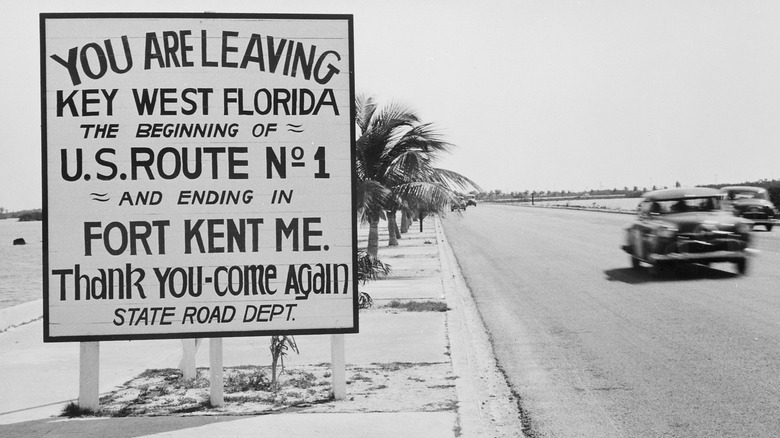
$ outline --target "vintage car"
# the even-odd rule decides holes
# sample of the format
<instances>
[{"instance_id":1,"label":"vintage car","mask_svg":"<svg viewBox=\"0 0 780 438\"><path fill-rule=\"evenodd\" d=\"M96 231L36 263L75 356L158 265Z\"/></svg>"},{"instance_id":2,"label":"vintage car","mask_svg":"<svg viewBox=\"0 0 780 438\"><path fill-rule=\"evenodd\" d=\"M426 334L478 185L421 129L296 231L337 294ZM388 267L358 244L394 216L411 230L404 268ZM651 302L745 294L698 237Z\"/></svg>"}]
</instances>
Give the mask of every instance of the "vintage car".
<instances>
[{"instance_id":1,"label":"vintage car","mask_svg":"<svg viewBox=\"0 0 780 438\"><path fill-rule=\"evenodd\" d=\"M648 263L658 271L667 266L683 262L708 264L712 262L735 262L739 274L745 274L749 252L751 221L734 215L729 211L721 208L721 202L725 194L715 189L696 187L658 190L646 193L639 206L637 219L626 231L626 242L622 249L631 255L632 267L638 268L641 262Z\"/></svg>"},{"instance_id":2,"label":"vintage car","mask_svg":"<svg viewBox=\"0 0 780 438\"><path fill-rule=\"evenodd\" d=\"M466 206L477 206L476 197L475 195L467 195L465 200Z\"/></svg>"},{"instance_id":3,"label":"vintage car","mask_svg":"<svg viewBox=\"0 0 780 438\"><path fill-rule=\"evenodd\" d=\"M724 208L728 209L730 207L735 215L749 219L755 224L764 225L767 231L771 231L773 227L778 221L778 211L769 199L769 196L766 189L760 187L740 186L728 186L720 189L725 195L724 204Z\"/></svg>"},{"instance_id":4,"label":"vintage car","mask_svg":"<svg viewBox=\"0 0 780 438\"><path fill-rule=\"evenodd\" d=\"M451 202L451 211L455 211L464 210L466 209L467 205L463 199L459 198L457 198Z\"/></svg>"}]
</instances>

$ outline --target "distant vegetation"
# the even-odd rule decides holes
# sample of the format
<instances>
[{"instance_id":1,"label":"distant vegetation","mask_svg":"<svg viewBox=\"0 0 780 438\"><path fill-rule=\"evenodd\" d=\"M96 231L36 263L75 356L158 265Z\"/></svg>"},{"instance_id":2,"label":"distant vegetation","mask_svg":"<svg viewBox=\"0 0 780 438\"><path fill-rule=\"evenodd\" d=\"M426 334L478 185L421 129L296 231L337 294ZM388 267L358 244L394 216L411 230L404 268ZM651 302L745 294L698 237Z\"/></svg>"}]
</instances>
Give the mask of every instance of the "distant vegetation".
<instances>
[{"instance_id":1,"label":"distant vegetation","mask_svg":"<svg viewBox=\"0 0 780 438\"><path fill-rule=\"evenodd\" d=\"M641 188L634 186L633 188L625 187L623 189L597 190L581 191L577 192L573 191L534 191L526 190L521 192L517 191L506 193L499 190L493 190L486 192L479 193L473 192L476 196L476 200L487 201L520 201L545 200L568 199L575 199L592 197L596 198L617 197L624 197L628 198L639 197L644 193L651 190L661 189L666 187Z\"/></svg>"},{"instance_id":2,"label":"distant vegetation","mask_svg":"<svg viewBox=\"0 0 780 438\"><path fill-rule=\"evenodd\" d=\"M9 211L1 207L0 208L0 219L11 219L16 218L20 221L42 221L42 210L40 209L29 210L15 211Z\"/></svg>"},{"instance_id":3,"label":"distant vegetation","mask_svg":"<svg viewBox=\"0 0 780 438\"><path fill-rule=\"evenodd\" d=\"M478 193L474 192L478 201L519 201L544 200L594 198L616 198L621 197L630 198L641 197L643 193L653 190L670 188L666 186L641 187L635 186L631 188L625 187L621 189L615 188L607 190L571 191L515 191L506 193L499 190L494 190ZM767 189L771 202L780 207L780 180L761 179L757 181L702 185L702 187L720 188L727 186L748 186L761 187Z\"/></svg>"}]
</instances>

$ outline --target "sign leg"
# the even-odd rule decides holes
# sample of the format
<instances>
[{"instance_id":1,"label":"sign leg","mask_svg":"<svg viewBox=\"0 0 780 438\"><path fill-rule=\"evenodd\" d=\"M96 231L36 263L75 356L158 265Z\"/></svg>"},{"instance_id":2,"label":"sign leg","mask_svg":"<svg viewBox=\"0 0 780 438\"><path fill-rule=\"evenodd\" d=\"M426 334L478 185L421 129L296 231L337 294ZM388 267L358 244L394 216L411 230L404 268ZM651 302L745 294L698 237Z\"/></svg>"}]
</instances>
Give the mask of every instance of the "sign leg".
<instances>
[{"instance_id":1,"label":"sign leg","mask_svg":"<svg viewBox=\"0 0 780 438\"><path fill-rule=\"evenodd\" d=\"M79 389L79 393L78 406L83 409L88 409L93 411L97 411L99 407L99 342L80 342Z\"/></svg>"},{"instance_id":2,"label":"sign leg","mask_svg":"<svg viewBox=\"0 0 780 438\"><path fill-rule=\"evenodd\" d=\"M223 389L224 385L223 364L223 355L222 338L211 338L209 342L210 350L210 402L213 407L224 407L224 396Z\"/></svg>"},{"instance_id":3,"label":"sign leg","mask_svg":"<svg viewBox=\"0 0 780 438\"><path fill-rule=\"evenodd\" d=\"M182 339L182 358L180 362L179 367L182 372L183 378L185 380L190 380L196 377L196 355L199 342L200 344L200 339Z\"/></svg>"},{"instance_id":4,"label":"sign leg","mask_svg":"<svg viewBox=\"0 0 780 438\"><path fill-rule=\"evenodd\" d=\"M332 374L332 395L335 400L342 400L346 398L345 358L345 341L344 334L331 334Z\"/></svg>"}]
</instances>

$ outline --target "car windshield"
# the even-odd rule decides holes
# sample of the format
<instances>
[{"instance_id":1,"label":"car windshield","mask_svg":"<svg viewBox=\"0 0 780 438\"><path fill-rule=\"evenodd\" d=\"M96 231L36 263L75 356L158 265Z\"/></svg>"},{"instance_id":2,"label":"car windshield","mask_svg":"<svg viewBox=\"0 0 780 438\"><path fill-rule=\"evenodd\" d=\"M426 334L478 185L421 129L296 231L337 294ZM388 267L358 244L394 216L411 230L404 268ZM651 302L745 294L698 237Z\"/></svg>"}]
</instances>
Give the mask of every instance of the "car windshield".
<instances>
[{"instance_id":1,"label":"car windshield","mask_svg":"<svg viewBox=\"0 0 780 438\"><path fill-rule=\"evenodd\" d=\"M727 192L727 199L731 200L748 199L768 199L768 195L766 191L740 191L735 190Z\"/></svg>"},{"instance_id":2,"label":"car windshield","mask_svg":"<svg viewBox=\"0 0 780 438\"><path fill-rule=\"evenodd\" d=\"M713 211L721 209L719 197L704 197L700 198L687 198L652 201L644 202L643 209L646 213L653 214L670 214L687 212L706 211Z\"/></svg>"}]
</instances>

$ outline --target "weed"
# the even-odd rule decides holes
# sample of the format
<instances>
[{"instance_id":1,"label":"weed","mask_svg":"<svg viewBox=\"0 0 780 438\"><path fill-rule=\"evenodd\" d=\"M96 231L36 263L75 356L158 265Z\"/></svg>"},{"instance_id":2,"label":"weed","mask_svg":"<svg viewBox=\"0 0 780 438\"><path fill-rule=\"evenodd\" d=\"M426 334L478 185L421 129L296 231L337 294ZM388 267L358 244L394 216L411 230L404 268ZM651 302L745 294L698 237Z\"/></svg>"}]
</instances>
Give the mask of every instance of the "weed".
<instances>
[{"instance_id":1,"label":"weed","mask_svg":"<svg viewBox=\"0 0 780 438\"><path fill-rule=\"evenodd\" d=\"M316 376L311 373L302 373L300 376L289 378L287 382L290 386L301 389L306 389L316 385Z\"/></svg>"},{"instance_id":2,"label":"weed","mask_svg":"<svg viewBox=\"0 0 780 438\"><path fill-rule=\"evenodd\" d=\"M265 401L265 399L258 395L225 395L224 400L227 403L235 403L240 404L245 403Z\"/></svg>"},{"instance_id":3,"label":"weed","mask_svg":"<svg viewBox=\"0 0 780 438\"><path fill-rule=\"evenodd\" d=\"M359 373L353 376L351 380L353 381L357 381L372 382L372 379Z\"/></svg>"},{"instance_id":4,"label":"weed","mask_svg":"<svg viewBox=\"0 0 780 438\"><path fill-rule=\"evenodd\" d=\"M141 373L137 378L145 379L147 378L156 377L162 374L167 374L166 378L173 376L177 376L180 378L182 374L180 370L171 368L166 368L162 369L148 369Z\"/></svg>"},{"instance_id":5,"label":"weed","mask_svg":"<svg viewBox=\"0 0 780 438\"><path fill-rule=\"evenodd\" d=\"M391 363L384 363L376 364L378 363L371 364L377 366L380 370L384 371L388 371L392 372L407 368L411 368L415 365L411 363L401 362L393 362Z\"/></svg>"},{"instance_id":6,"label":"weed","mask_svg":"<svg viewBox=\"0 0 780 438\"><path fill-rule=\"evenodd\" d=\"M283 405L287 403L288 398L287 394L283 393L277 393L274 400L274 404L277 405Z\"/></svg>"},{"instance_id":7,"label":"weed","mask_svg":"<svg viewBox=\"0 0 780 438\"><path fill-rule=\"evenodd\" d=\"M368 309L372 307L373 305L373 300L369 294L361 291L359 294L358 301L358 305L359 309Z\"/></svg>"},{"instance_id":8,"label":"weed","mask_svg":"<svg viewBox=\"0 0 780 438\"><path fill-rule=\"evenodd\" d=\"M96 415L96 412L90 409L80 407L77 403L69 402L63 409L61 416L72 418L88 416L92 416Z\"/></svg>"},{"instance_id":9,"label":"weed","mask_svg":"<svg viewBox=\"0 0 780 438\"><path fill-rule=\"evenodd\" d=\"M386 277L391 271L391 266L380 261L379 259L372 255L362 251L358 253L357 262L357 278L360 283L363 284L370 280L377 280Z\"/></svg>"},{"instance_id":10,"label":"weed","mask_svg":"<svg viewBox=\"0 0 780 438\"><path fill-rule=\"evenodd\" d=\"M209 387L210 383L208 379L204 377L200 377L200 374L194 378L190 379L183 379L182 375L176 384L180 388L185 390L190 389L202 388Z\"/></svg>"},{"instance_id":11,"label":"weed","mask_svg":"<svg viewBox=\"0 0 780 438\"><path fill-rule=\"evenodd\" d=\"M266 391L270 389L272 385L264 371L258 368L257 368L245 373L232 373L227 376L225 380L225 392L228 393L244 392L249 391Z\"/></svg>"},{"instance_id":12,"label":"weed","mask_svg":"<svg viewBox=\"0 0 780 438\"><path fill-rule=\"evenodd\" d=\"M287 354L287 350L291 350L299 354L298 348L293 336L281 335L276 335L271 337L270 348L269 346L272 355L271 374L271 386L276 392L279 388L278 379L284 371L284 358Z\"/></svg>"}]
</instances>

